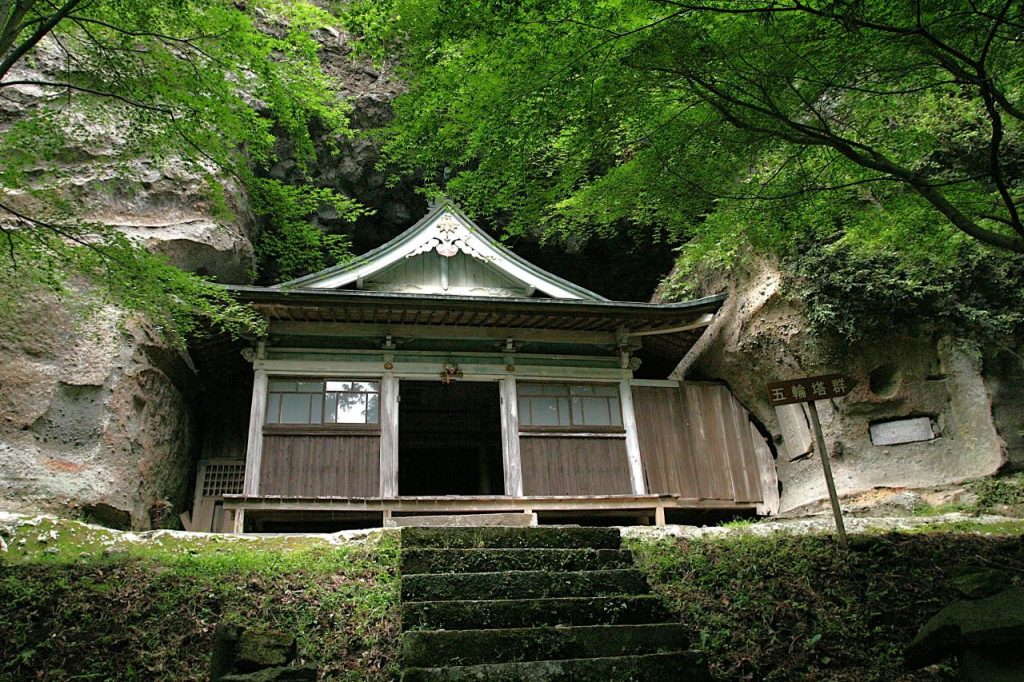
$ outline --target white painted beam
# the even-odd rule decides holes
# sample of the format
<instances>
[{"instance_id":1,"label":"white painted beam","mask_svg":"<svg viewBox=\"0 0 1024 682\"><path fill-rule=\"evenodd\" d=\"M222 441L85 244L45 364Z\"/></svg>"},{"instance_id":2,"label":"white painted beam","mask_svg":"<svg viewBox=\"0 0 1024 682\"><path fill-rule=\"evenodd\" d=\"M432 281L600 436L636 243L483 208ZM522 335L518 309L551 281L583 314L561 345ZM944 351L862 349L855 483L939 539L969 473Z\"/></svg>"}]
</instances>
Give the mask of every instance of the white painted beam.
<instances>
[{"instance_id":1,"label":"white painted beam","mask_svg":"<svg viewBox=\"0 0 1024 682\"><path fill-rule=\"evenodd\" d=\"M506 496L519 497L523 496L522 472L519 433L518 402L515 377L508 376L499 381L501 400L501 419L503 452L504 486Z\"/></svg>"},{"instance_id":2,"label":"white painted beam","mask_svg":"<svg viewBox=\"0 0 1024 682\"><path fill-rule=\"evenodd\" d=\"M383 371L383 359L368 361L345 360L335 357L326 356L321 359L275 359L255 361L255 365L260 369L285 376L362 377L379 377ZM578 381L582 380L617 381L630 378L632 371L615 368L596 368L565 366L532 366L516 364L516 376L521 380L555 380ZM393 364L393 372L396 377L407 379L440 380L440 372L443 361L431 362L404 362L397 358ZM504 379L508 373L504 364L460 363L466 381L477 380L482 381Z\"/></svg>"},{"instance_id":3,"label":"white painted beam","mask_svg":"<svg viewBox=\"0 0 1024 682\"><path fill-rule=\"evenodd\" d=\"M274 335L315 336L384 337L389 334L397 338L436 339L493 339L500 342L510 337L521 342L538 342L583 344L616 347L617 340L614 332L529 329L524 328L386 324L279 321L271 321L269 333Z\"/></svg>"},{"instance_id":4,"label":"white painted beam","mask_svg":"<svg viewBox=\"0 0 1024 682\"><path fill-rule=\"evenodd\" d=\"M265 419L268 387L268 373L264 368L255 369L247 440L246 463L243 491L247 495L258 495L261 461L263 445L263 427Z\"/></svg>"},{"instance_id":5,"label":"white painted beam","mask_svg":"<svg viewBox=\"0 0 1024 682\"><path fill-rule=\"evenodd\" d=\"M619 392L622 411L623 423L626 435L626 449L633 491L635 495L646 495L646 488L639 444L636 420L630 384L630 380L621 380L619 384Z\"/></svg>"},{"instance_id":6,"label":"white painted beam","mask_svg":"<svg viewBox=\"0 0 1024 682\"><path fill-rule=\"evenodd\" d=\"M380 496L386 498L398 496L399 439L399 380L391 373L386 373L381 380L381 427L380 450Z\"/></svg>"}]
</instances>

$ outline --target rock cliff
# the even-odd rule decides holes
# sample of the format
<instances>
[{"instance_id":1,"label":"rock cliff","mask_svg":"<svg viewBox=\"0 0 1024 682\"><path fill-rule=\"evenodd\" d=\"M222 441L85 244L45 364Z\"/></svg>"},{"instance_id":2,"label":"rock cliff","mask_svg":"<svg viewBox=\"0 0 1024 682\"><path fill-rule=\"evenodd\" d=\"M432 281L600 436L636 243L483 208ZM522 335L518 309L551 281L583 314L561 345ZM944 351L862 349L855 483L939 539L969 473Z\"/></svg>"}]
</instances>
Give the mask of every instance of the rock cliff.
<instances>
[{"instance_id":1,"label":"rock cliff","mask_svg":"<svg viewBox=\"0 0 1024 682\"><path fill-rule=\"evenodd\" d=\"M826 494L808 413L802 404L772 408L766 388L767 382L841 371L859 382L847 397L818 404L839 494L862 493L875 488L928 488L994 474L1008 462L1024 465L1019 447L1021 385L1011 378L1020 374L1020 363L987 359L978 345L940 334L910 336L899 332L844 348L810 333L801 303L784 294L784 276L775 264L760 259L726 282L713 283L710 288L727 287L731 295L715 322L676 371L677 375L724 381L771 435L776 449L783 511L820 501Z\"/></svg>"}]
</instances>

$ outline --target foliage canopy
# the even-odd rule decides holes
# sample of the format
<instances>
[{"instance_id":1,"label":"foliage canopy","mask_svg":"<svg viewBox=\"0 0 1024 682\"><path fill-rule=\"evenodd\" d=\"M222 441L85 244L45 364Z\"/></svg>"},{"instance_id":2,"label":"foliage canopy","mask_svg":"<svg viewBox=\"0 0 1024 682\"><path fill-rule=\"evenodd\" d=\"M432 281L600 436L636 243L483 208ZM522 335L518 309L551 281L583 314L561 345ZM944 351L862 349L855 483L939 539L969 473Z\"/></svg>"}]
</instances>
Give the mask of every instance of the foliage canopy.
<instances>
[{"instance_id":1,"label":"foliage canopy","mask_svg":"<svg viewBox=\"0 0 1024 682\"><path fill-rule=\"evenodd\" d=\"M678 276L668 291L683 294L702 271L729 266L746 253L773 252L798 261L810 251L848 254L865 262L883 253L900 263L887 286L912 291L917 276L983 260L990 272L1019 272L1018 254L1024 253L1024 228L1019 213L1024 200L1022 87L1024 7L1011 1L782 0L704 1L637 0L496 2L492 0L392 0L388 3L355 3L347 19L369 50L398 59L411 86L397 102L395 123L382 132L388 160L439 179L454 171L443 190L480 215L499 218L515 232L539 232L548 238L587 238L638 224L683 247ZM982 311L1002 329L1021 324L1019 295L1008 310Z\"/></svg>"},{"instance_id":2,"label":"foliage canopy","mask_svg":"<svg viewBox=\"0 0 1024 682\"><path fill-rule=\"evenodd\" d=\"M260 323L254 315L233 304L220 288L178 271L98 219L87 220L77 189L68 186L69 167L92 155L114 166L114 182L133 178L132 161L141 159L159 169L163 164L184 164L185 171L205 179L211 204L229 221L231 208L224 199L226 186L242 187L268 224L260 255L284 261L283 270L322 267L326 258L344 256L344 244L330 239L295 217L313 205L332 204L342 216L355 216L364 209L331 189L287 187L263 173L276 159L278 136L288 137L300 166L315 159L311 123L335 139L348 135L346 109L319 63L315 31L338 24L334 16L310 3L261 0L246 3L157 0L145 3L116 0L0 1L0 93L7 102L0 140L0 274L9 287L42 283L59 290L69 274L83 275L116 301L143 311L180 337L196 328L196 312L235 332Z\"/></svg>"}]
</instances>

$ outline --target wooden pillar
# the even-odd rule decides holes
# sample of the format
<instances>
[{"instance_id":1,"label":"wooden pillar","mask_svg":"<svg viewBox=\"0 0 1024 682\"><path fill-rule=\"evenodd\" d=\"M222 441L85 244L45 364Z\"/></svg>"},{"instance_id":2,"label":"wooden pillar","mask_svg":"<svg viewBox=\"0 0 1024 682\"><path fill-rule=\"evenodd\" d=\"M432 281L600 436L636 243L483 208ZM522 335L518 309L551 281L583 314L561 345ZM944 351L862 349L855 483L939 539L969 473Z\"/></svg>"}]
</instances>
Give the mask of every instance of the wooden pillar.
<instances>
[{"instance_id":1,"label":"wooden pillar","mask_svg":"<svg viewBox=\"0 0 1024 682\"><path fill-rule=\"evenodd\" d=\"M244 480L243 493L248 496L255 496L259 494L260 469L263 445L263 427L265 420L268 386L268 376L266 371L262 369L255 369L254 376L246 454L246 464Z\"/></svg>"},{"instance_id":2,"label":"wooden pillar","mask_svg":"<svg viewBox=\"0 0 1024 682\"><path fill-rule=\"evenodd\" d=\"M518 403L516 384L516 379L512 376L508 376L504 379L498 381L501 401L501 420L503 451L504 485L505 495L512 497L523 497L523 489L519 434Z\"/></svg>"},{"instance_id":3,"label":"wooden pillar","mask_svg":"<svg viewBox=\"0 0 1024 682\"><path fill-rule=\"evenodd\" d=\"M626 379L619 382L619 390L623 421L626 438L626 448L633 491L635 495L646 495L646 488L639 444L636 421L632 397L630 381Z\"/></svg>"},{"instance_id":4,"label":"wooden pillar","mask_svg":"<svg viewBox=\"0 0 1024 682\"><path fill-rule=\"evenodd\" d=\"M380 497L397 497L399 493L398 489L399 445L399 381L392 373L388 373L383 376L381 384L381 427L380 450Z\"/></svg>"}]
</instances>

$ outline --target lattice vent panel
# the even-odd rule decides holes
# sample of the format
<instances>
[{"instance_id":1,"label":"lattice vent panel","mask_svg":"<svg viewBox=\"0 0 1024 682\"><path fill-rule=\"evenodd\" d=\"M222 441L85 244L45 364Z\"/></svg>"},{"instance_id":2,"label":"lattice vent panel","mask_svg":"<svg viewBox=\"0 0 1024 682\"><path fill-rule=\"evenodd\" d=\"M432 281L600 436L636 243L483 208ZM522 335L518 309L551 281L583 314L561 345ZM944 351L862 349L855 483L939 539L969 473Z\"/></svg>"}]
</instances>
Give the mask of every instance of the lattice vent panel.
<instances>
[{"instance_id":1,"label":"lattice vent panel","mask_svg":"<svg viewBox=\"0 0 1024 682\"><path fill-rule=\"evenodd\" d=\"M202 497L221 497L225 495L237 495L242 494L243 490L245 467L244 461L235 463L208 463L205 467L202 488Z\"/></svg>"}]
</instances>

